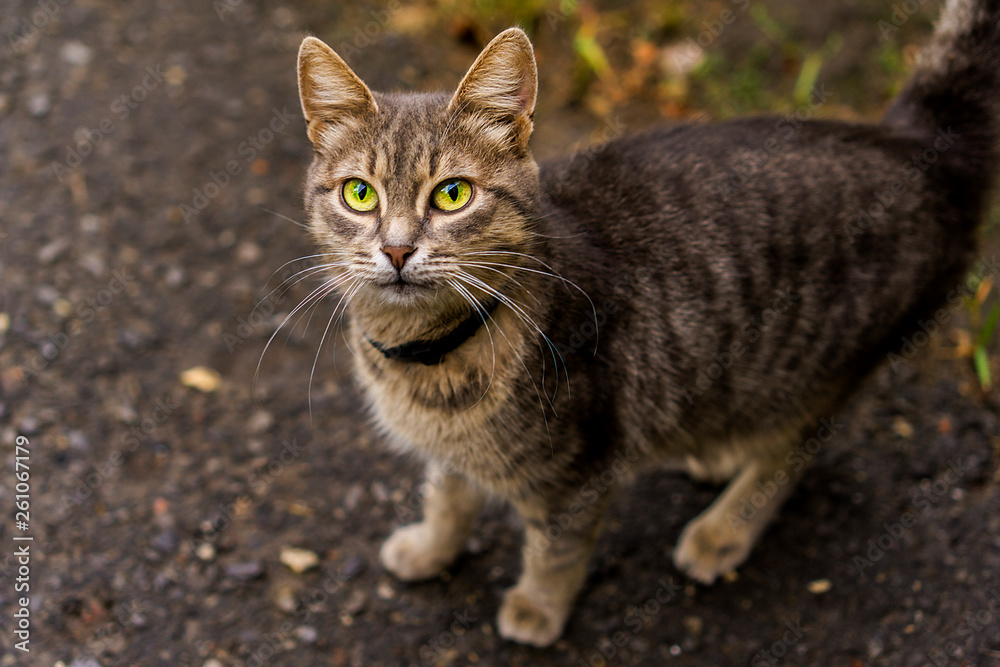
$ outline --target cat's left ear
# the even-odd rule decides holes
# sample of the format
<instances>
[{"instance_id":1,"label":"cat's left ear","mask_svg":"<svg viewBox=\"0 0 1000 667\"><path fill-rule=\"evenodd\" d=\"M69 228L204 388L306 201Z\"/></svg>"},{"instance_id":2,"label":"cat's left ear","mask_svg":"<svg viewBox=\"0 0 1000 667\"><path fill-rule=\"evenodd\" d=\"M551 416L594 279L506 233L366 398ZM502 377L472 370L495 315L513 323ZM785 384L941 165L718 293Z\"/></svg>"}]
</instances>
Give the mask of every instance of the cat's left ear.
<instances>
[{"instance_id":1,"label":"cat's left ear","mask_svg":"<svg viewBox=\"0 0 1000 667\"><path fill-rule=\"evenodd\" d=\"M481 53L461 82L449 105L450 113L468 113L482 122L481 132L501 144L512 145L520 152L526 151L533 126L533 115L537 93L537 70L532 46L526 34L520 28L511 28L496 36Z\"/></svg>"}]
</instances>

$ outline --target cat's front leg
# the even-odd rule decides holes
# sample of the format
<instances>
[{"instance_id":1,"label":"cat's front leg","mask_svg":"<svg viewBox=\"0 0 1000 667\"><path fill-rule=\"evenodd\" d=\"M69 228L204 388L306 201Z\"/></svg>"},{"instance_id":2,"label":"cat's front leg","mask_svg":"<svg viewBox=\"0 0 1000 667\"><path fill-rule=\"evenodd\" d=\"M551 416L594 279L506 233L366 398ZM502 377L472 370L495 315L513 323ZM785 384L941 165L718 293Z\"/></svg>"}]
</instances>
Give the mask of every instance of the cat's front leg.
<instances>
[{"instance_id":1,"label":"cat's front leg","mask_svg":"<svg viewBox=\"0 0 1000 667\"><path fill-rule=\"evenodd\" d=\"M586 576L587 565L600 531L608 497L601 497L598 502L584 507L581 502L563 503L555 506L541 502L515 504L526 523L522 574L516 585L507 591L498 616L499 635L511 640L542 647L552 644L561 634Z\"/></svg>"},{"instance_id":2,"label":"cat's front leg","mask_svg":"<svg viewBox=\"0 0 1000 667\"><path fill-rule=\"evenodd\" d=\"M424 515L422 521L400 527L384 543L380 552L380 561L385 568L403 581L416 581L434 577L451 564L463 551L474 522L483 506L485 494L463 477L438 464L428 465L426 479L427 491L424 501Z\"/></svg>"}]
</instances>

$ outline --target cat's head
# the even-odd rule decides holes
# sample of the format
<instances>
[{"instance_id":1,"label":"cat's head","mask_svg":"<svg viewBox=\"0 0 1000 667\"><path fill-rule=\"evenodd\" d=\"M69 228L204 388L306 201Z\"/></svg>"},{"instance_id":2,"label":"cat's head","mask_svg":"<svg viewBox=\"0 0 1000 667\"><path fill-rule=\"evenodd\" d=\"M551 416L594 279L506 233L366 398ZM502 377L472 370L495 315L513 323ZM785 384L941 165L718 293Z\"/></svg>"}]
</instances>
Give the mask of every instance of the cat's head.
<instances>
[{"instance_id":1,"label":"cat's head","mask_svg":"<svg viewBox=\"0 0 1000 667\"><path fill-rule=\"evenodd\" d=\"M497 36L478 57L453 94L373 93L334 51L318 39L307 37L300 47L298 66L300 97L315 155L307 176L305 199L310 226L337 281L358 300L385 305L424 308L434 300L445 306L490 298L479 282L498 286L519 258L531 241L538 194L538 171L528 148L537 89L537 72L531 44L520 29L510 29Z\"/></svg>"}]
</instances>

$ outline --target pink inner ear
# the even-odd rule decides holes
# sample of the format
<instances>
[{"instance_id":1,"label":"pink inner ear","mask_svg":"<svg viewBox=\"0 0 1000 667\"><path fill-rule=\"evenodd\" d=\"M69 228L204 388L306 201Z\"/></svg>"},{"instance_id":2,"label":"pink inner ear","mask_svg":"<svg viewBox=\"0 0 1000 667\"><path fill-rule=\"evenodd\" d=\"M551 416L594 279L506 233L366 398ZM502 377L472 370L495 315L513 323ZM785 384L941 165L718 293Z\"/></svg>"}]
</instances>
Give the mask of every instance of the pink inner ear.
<instances>
[{"instance_id":1,"label":"pink inner ear","mask_svg":"<svg viewBox=\"0 0 1000 667\"><path fill-rule=\"evenodd\" d=\"M531 102L533 93L531 81L529 77L523 77L520 82L520 85L516 93L516 99L518 103L518 113L524 112Z\"/></svg>"}]
</instances>

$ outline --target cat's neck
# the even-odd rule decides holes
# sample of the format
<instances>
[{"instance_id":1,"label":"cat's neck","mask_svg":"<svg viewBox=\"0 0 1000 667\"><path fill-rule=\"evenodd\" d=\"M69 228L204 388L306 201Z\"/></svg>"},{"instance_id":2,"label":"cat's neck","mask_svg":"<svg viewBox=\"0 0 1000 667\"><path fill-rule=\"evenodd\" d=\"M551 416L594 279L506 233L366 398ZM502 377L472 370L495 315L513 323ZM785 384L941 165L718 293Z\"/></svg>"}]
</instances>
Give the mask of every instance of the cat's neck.
<instances>
[{"instance_id":1,"label":"cat's neck","mask_svg":"<svg viewBox=\"0 0 1000 667\"><path fill-rule=\"evenodd\" d=\"M405 345L417 341L433 341L447 337L478 311L492 310L491 298L481 294L477 300L477 309L456 295L442 293L411 302L390 302L376 294L368 294L361 292L353 299L350 308L352 318L366 338L378 347L391 348Z\"/></svg>"},{"instance_id":2,"label":"cat's neck","mask_svg":"<svg viewBox=\"0 0 1000 667\"><path fill-rule=\"evenodd\" d=\"M493 283L490 291L467 289L464 296L449 288L427 298L408 302L390 303L376 292L359 292L350 304L350 312L354 325L367 341L378 349L404 346L416 342L432 342L448 339L466 331L459 344L476 332L468 327L479 321L484 324L493 320L503 311L519 311L515 318L534 318L538 309L547 299L543 292L545 287L532 272L515 272L513 276Z\"/></svg>"}]
</instances>

